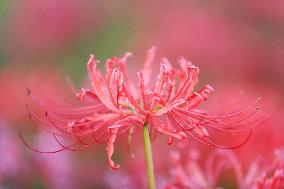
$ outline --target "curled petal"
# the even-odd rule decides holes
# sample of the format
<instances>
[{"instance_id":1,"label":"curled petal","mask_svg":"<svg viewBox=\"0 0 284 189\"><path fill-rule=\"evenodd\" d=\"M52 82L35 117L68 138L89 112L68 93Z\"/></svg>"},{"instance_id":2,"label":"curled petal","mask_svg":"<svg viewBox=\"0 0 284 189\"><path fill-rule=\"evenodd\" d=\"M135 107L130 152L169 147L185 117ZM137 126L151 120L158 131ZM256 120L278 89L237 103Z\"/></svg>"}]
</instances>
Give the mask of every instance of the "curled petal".
<instances>
[{"instance_id":1,"label":"curled petal","mask_svg":"<svg viewBox=\"0 0 284 189\"><path fill-rule=\"evenodd\" d=\"M172 145L174 141L174 138L170 135L167 142L169 144L167 145Z\"/></svg>"},{"instance_id":2,"label":"curled petal","mask_svg":"<svg viewBox=\"0 0 284 189\"><path fill-rule=\"evenodd\" d=\"M145 83L143 74L142 72L138 72L137 74L139 78L139 83L140 95L143 103L144 109L145 110L147 111L148 109L148 105L145 92L145 86L144 82Z\"/></svg>"},{"instance_id":3,"label":"curled petal","mask_svg":"<svg viewBox=\"0 0 284 189\"><path fill-rule=\"evenodd\" d=\"M97 95L95 94L90 90L82 88L80 92L76 94L76 97L81 101L83 101L86 95L87 96L88 96L94 100L98 101Z\"/></svg>"},{"instance_id":4,"label":"curled petal","mask_svg":"<svg viewBox=\"0 0 284 189\"><path fill-rule=\"evenodd\" d=\"M106 90L106 84L104 80L101 76L100 72L97 70L96 69L96 64L99 62L95 60L93 55L90 55L90 58L87 64L88 72L91 83L94 90L96 94L103 104L105 104L106 107L115 112L116 112L120 111L118 109L113 103L110 96Z\"/></svg>"},{"instance_id":5,"label":"curled petal","mask_svg":"<svg viewBox=\"0 0 284 189\"><path fill-rule=\"evenodd\" d=\"M149 83L151 78L152 70L152 64L155 57L156 52L156 48L154 45L152 48L148 50L146 59L143 69L142 73L143 72L145 76L145 85L147 86Z\"/></svg>"},{"instance_id":6,"label":"curled petal","mask_svg":"<svg viewBox=\"0 0 284 189\"><path fill-rule=\"evenodd\" d=\"M114 170L119 168L120 167L119 164L114 163L114 162L111 157L112 157L112 156L114 152L114 145L113 145L115 141L117 134L118 128L113 128L115 129L111 129L111 134L109 138L109 141L107 147L107 153L109 165L111 168L112 169Z\"/></svg>"},{"instance_id":7,"label":"curled petal","mask_svg":"<svg viewBox=\"0 0 284 189\"><path fill-rule=\"evenodd\" d=\"M160 67L160 72L158 76L157 77L157 81L155 85L154 92L156 94L160 95L162 92L163 87L165 83L167 75L167 66L165 64L161 64Z\"/></svg>"},{"instance_id":8,"label":"curled petal","mask_svg":"<svg viewBox=\"0 0 284 189\"><path fill-rule=\"evenodd\" d=\"M194 92L191 96L187 98L187 100L189 103L189 109L197 107L200 103L208 99L209 93L210 95L213 91L213 89L210 85L206 85L204 88L197 92Z\"/></svg>"},{"instance_id":9,"label":"curled petal","mask_svg":"<svg viewBox=\"0 0 284 189\"><path fill-rule=\"evenodd\" d=\"M198 78L199 68L194 66L189 62L188 62L183 58L182 58L180 63L183 70L182 75L185 75L185 78L181 78L181 82L178 90L175 95L171 101L176 100L174 99L181 98L186 99L191 95L194 88L197 84L198 82Z\"/></svg>"},{"instance_id":10,"label":"curled petal","mask_svg":"<svg viewBox=\"0 0 284 189\"><path fill-rule=\"evenodd\" d=\"M209 134L205 128L200 126L197 126L193 129L200 137L209 136Z\"/></svg>"}]
</instances>

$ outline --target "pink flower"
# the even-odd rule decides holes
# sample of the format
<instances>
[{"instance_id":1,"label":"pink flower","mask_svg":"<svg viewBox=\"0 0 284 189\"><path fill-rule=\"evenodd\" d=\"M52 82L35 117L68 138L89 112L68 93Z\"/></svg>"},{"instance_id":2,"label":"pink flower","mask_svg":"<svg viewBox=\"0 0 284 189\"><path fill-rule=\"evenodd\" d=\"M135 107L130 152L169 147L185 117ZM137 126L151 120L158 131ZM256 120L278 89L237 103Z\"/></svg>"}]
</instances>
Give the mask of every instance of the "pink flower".
<instances>
[{"instance_id":1,"label":"pink flower","mask_svg":"<svg viewBox=\"0 0 284 189\"><path fill-rule=\"evenodd\" d=\"M63 49L70 48L70 45L86 35L88 33L94 33L102 21L104 9L98 1L72 1L64 0L59 2L51 0L42 0L41 2L29 0L25 0L19 1L12 2L7 13L9 18L7 24L8 43L6 49L15 56L18 54L30 55L34 56L38 53L51 56L49 54L57 53Z\"/></svg>"},{"instance_id":2,"label":"pink flower","mask_svg":"<svg viewBox=\"0 0 284 189\"><path fill-rule=\"evenodd\" d=\"M284 173L283 175L284 167L284 150L280 148L281 149L276 149L274 152L274 158L271 162L271 160L267 160L265 156L262 156L256 160L253 161L248 169L247 173L242 175L244 176L243 177L237 181L239 181L239 187L242 189L276 189L283 188L284 184Z\"/></svg>"},{"instance_id":3,"label":"pink flower","mask_svg":"<svg viewBox=\"0 0 284 189\"><path fill-rule=\"evenodd\" d=\"M41 174L41 177L46 180L46 182L50 188L74 188L78 187L75 181L75 174L74 170L76 170L75 166L74 159L71 158L74 156L70 156L71 154L67 152L63 153L53 154L49 156L42 156L42 154L38 154L40 155L34 157L34 161L36 166L39 171L39 174ZM36 137L36 142L37 142L39 146L47 146L51 148L58 145L55 141L50 141L48 135L47 137L46 133L40 132Z\"/></svg>"},{"instance_id":4,"label":"pink flower","mask_svg":"<svg viewBox=\"0 0 284 189\"><path fill-rule=\"evenodd\" d=\"M189 188L199 189L214 188L219 188L218 184L223 177L221 177L224 173L228 173L226 170L230 169L234 174L230 174L225 178L229 178L227 182L232 180L236 181L235 185L242 189L281 189L284 185L284 179L283 168L284 162L283 149L279 149L275 150L274 159L273 161L267 161L261 156L257 159L256 157L250 164L250 166L246 172L244 170L243 164L232 151L227 151L218 149L210 154L206 159L202 167L200 164L200 155L197 151L191 150L185 157L185 154L181 152L175 151L170 154L170 158L172 163L172 177L171 182L167 185L167 189L175 188L176 189L180 188L184 189Z\"/></svg>"},{"instance_id":5,"label":"pink flower","mask_svg":"<svg viewBox=\"0 0 284 189\"><path fill-rule=\"evenodd\" d=\"M283 94L283 76L283 65L284 55L283 51L284 37L283 23L284 17L284 1L273 0L271 1L246 1L245 3L237 1L219 1L201 4L194 1L185 1L181 4L170 1L163 1L163 5L161 9L161 2L151 1L143 2L143 9L141 9L141 1L135 2L133 7L140 17L136 37L133 47L139 51L153 43L160 47L158 50L169 57L184 55L189 56L194 61L198 61L200 66L208 78L213 79L221 83L227 83L231 84L232 82L249 83L253 85L261 85L278 91ZM265 24L259 20L265 20ZM229 77L225 81L223 77Z\"/></svg>"},{"instance_id":6,"label":"pink flower","mask_svg":"<svg viewBox=\"0 0 284 189\"><path fill-rule=\"evenodd\" d=\"M254 186L255 189L279 189L284 187L284 171L282 168L281 170L277 170L275 171L273 176L269 177L268 178L266 174L265 173L261 179L255 181Z\"/></svg>"},{"instance_id":7,"label":"pink flower","mask_svg":"<svg viewBox=\"0 0 284 189\"><path fill-rule=\"evenodd\" d=\"M195 189L218 188L217 185L220 176L225 170L229 169L234 171L235 175L237 175L237 179L241 178L241 165L235 156L231 151L218 150L210 154L204 164L206 166L201 166L199 160L200 162L200 155L196 150L191 150L186 156L185 165L182 161L182 155L177 151L175 151L170 154L170 158L172 163L172 178L171 182L167 185L167 189L175 188L176 189L189 189L193 188Z\"/></svg>"},{"instance_id":8,"label":"pink flower","mask_svg":"<svg viewBox=\"0 0 284 189\"><path fill-rule=\"evenodd\" d=\"M23 182L26 178L24 174L31 174L29 171L28 163L24 157L24 155L19 146L20 145L19 141L15 140L16 136L14 135L14 131L10 123L5 121L3 120L1 116L0 121L0 131L1 135L0 140L0 150L1 154L0 163L0 188L4 188L8 186L5 185L6 181L13 180L13 186L18 187L16 186L20 186L19 184Z\"/></svg>"},{"instance_id":9,"label":"pink flower","mask_svg":"<svg viewBox=\"0 0 284 189\"><path fill-rule=\"evenodd\" d=\"M51 66L40 68L35 68L43 71L28 71L24 69L24 66L14 63L14 62L2 68L0 75L0 85L2 89L0 96L0 115L10 122L13 123L19 123L17 124L11 124L14 126L23 126L23 122L27 120L27 116L26 112L25 105L28 99L25 92L28 86L33 85L33 92L40 92L39 94L43 95L42 83L46 83L43 86L48 87L49 91L53 91L53 101L56 99L54 98L60 95L54 93L57 91L62 90L62 80L59 79L59 72L53 70L59 70L55 67Z\"/></svg>"},{"instance_id":10,"label":"pink flower","mask_svg":"<svg viewBox=\"0 0 284 189\"><path fill-rule=\"evenodd\" d=\"M217 131L223 133L233 133L250 130L264 120L257 102L239 111L226 115L210 115L205 112L198 109L199 105L206 100L213 91L211 86L207 85L196 92L193 91L198 82L198 78L199 68L195 66L189 61L182 57L177 60L180 65L180 69L174 69L166 58L161 59L160 70L155 85L151 81L152 69L156 48L154 47L148 51L146 60L143 69L137 75L139 81L137 85L131 80L126 70L125 65L132 53L127 53L121 58L111 58L106 61L106 72L105 77L97 68L98 62L92 54L87 64L88 75L90 83L90 88L81 90L77 95L78 99L85 105L80 107L68 105L63 105L61 101L56 103L53 99L38 98L28 89L28 93L33 101L37 104L37 110L31 111L30 116L40 125L53 127L60 131L60 134L52 130L54 138L63 148L52 153L64 150L76 150L83 149L94 143L108 142L107 147L107 154L110 167L115 169L120 166L114 163L111 158L114 151L114 143L118 135L124 134L128 132L130 135L135 131L139 131L145 124L149 124L150 134L152 138L158 133L166 134L169 138L167 143L171 144L175 138L180 140L186 138L190 135L199 141L203 143L223 148L234 148L242 145L243 143L233 146L222 145L216 144L211 137L210 132ZM64 133L76 139L76 142L67 146L63 145L58 139L58 135ZM244 142L252 135L250 131ZM44 111L39 111L39 108Z\"/></svg>"},{"instance_id":11,"label":"pink flower","mask_svg":"<svg viewBox=\"0 0 284 189\"><path fill-rule=\"evenodd\" d=\"M228 72L231 74L239 73L235 76L244 75L251 64L251 52L250 54L251 41L244 37L245 33L243 28L238 25L235 20L231 19L230 15L223 15L219 8L223 6L221 2L217 3L199 5L191 1L184 2L182 6L171 1L163 2L163 9L160 9L160 4L153 2L145 3L145 7L147 10L147 14L145 11L141 11L141 23L135 33L138 45L133 47L138 49L140 51L151 44L156 44L159 48L160 51L170 57L182 55L188 55L195 61L200 61L200 66L215 73L222 70L222 74L226 74ZM137 8L137 12L139 12L140 8ZM144 35L146 31L149 35Z\"/></svg>"}]
</instances>

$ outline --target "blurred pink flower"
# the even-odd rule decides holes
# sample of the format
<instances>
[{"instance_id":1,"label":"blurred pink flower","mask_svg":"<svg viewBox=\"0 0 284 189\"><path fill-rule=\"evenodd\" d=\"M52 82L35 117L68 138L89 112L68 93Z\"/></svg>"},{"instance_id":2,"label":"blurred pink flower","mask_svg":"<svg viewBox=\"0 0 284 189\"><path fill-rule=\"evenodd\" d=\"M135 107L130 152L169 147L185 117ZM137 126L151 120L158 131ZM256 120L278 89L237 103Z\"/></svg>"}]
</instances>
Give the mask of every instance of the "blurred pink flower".
<instances>
[{"instance_id":1,"label":"blurred pink flower","mask_svg":"<svg viewBox=\"0 0 284 189\"><path fill-rule=\"evenodd\" d=\"M6 122L1 119L0 120L0 131L1 135L0 140L0 150L1 154L0 163L0 185L1 187L1 183L5 181L5 179L9 179L13 178L14 182L14 184L16 184L16 180L20 180L15 178L17 178L22 174L25 169L26 168L26 163L21 150L19 147L19 143L15 139L16 135L14 135L13 131Z\"/></svg>"},{"instance_id":2,"label":"blurred pink flower","mask_svg":"<svg viewBox=\"0 0 284 189\"><path fill-rule=\"evenodd\" d=\"M243 30L230 20L217 8L215 8L213 3L207 6L213 6L214 8L209 9L204 2L204 7L199 5L193 1L188 1L178 4L170 1L166 1L161 9L159 4L153 2L146 4L147 11L147 15L145 15L146 12L141 12L142 16L151 19L142 19L139 30L137 30L137 39L140 41L135 40L134 46L138 44L138 49L143 49L150 44L154 44L160 47L160 51L168 56L173 57L182 55L191 57L192 60L200 62L200 65L206 65L206 68L216 71L220 71L221 70L227 72L233 69L233 73L244 75L252 57L250 52L251 48L250 41L245 38Z\"/></svg>"},{"instance_id":3,"label":"blurred pink flower","mask_svg":"<svg viewBox=\"0 0 284 189\"><path fill-rule=\"evenodd\" d=\"M76 176L74 171L75 169L74 159L69 155L72 155L68 152L63 152L65 153L51 154L53 155L44 156L41 154L37 154L35 157L35 164L40 171L41 175L43 176L42 178L46 179L48 186L55 189L58 188L78 188L77 182L76 184ZM51 149L59 146L57 142L49 140L49 136L45 133L41 132L36 134L37 142L37 146L42 147L47 147Z\"/></svg>"},{"instance_id":4,"label":"blurred pink flower","mask_svg":"<svg viewBox=\"0 0 284 189\"><path fill-rule=\"evenodd\" d=\"M143 69L137 73L139 81L137 86L130 80L125 68L126 61L132 54L127 52L122 58L112 58L107 60L106 65L106 75L102 76L101 72L97 68L98 61L91 55L87 65L88 74L91 86L91 89L83 89L77 95L78 99L86 104L85 106L77 107L63 104L61 100L58 104L55 100L46 97L38 98L32 91L28 90L28 94L37 109L30 112L30 117L40 125L58 129L52 133L55 139L63 148L52 152L45 153L53 153L65 150L76 150L83 149L92 144L108 141L107 148L107 154L110 167L115 169L120 166L114 163L111 158L114 151L114 145L117 135L138 131L142 128L144 124L149 124L150 134L153 138L158 132L169 136L168 143L170 144L176 139L184 139L189 135L202 143L216 146L222 148L235 148L241 146L247 141L251 134L251 129L261 123L265 118L257 101L246 107L236 112L225 115L210 115L205 112L198 109L199 105L208 98L209 95L213 90L212 86L207 85L195 93L194 90L198 82L198 77L199 69L181 56L178 60L181 69L174 69L166 58L161 59L160 69L156 83L152 85L151 80L152 66L155 53L155 46L148 51L145 63ZM236 133L246 131L250 131L246 138L242 143L231 146L224 144L216 144L209 133L212 131L222 133ZM58 130L62 133L75 138L76 142L65 147L58 139ZM28 108L34 109L29 104Z\"/></svg>"},{"instance_id":5,"label":"blurred pink flower","mask_svg":"<svg viewBox=\"0 0 284 189\"><path fill-rule=\"evenodd\" d=\"M183 189L190 188L198 189L215 188L221 188L217 185L221 183L219 182L230 184L230 187L234 185L241 189L280 189L284 185L283 168L284 162L283 149L279 149L275 150L275 154L273 161L268 160L265 156L261 156L257 159L255 155L253 162L252 160L248 169L244 169L243 164L232 151L218 149L210 154L202 164L204 166L200 166L200 154L194 150L189 150L189 155L187 150L182 152L174 151L169 155L172 163L172 179L166 188L169 189L173 188L177 189L179 188ZM231 170L232 174L231 174L225 170ZM233 180L237 182L235 184L231 183ZM227 176L223 174L227 174Z\"/></svg>"},{"instance_id":6,"label":"blurred pink flower","mask_svg":"<svg viewBox=\"0 0 284 189\"><path fill-rule=\"evenodd\" d=\"M252 14L261 14L261 15L266 17L269 19L273 19L274 21L278 21L283 24L284 20L284 2L282 1L276 0L272 0L270 1L248 1L244 3L240 3L243 4L240 6L246 6L244 7L249 8L249 12L250 10ZM238 7L238 3L240 2L234 2Z\"/></svg>"},{"instance_id":7,"label":"blurred pink flower","mask_svg":"<svg viewBox=\"0 0 284 189\"><path fill-rule=\"evenodd\" d=\"M38 91L42 90L42 83L44 82L46 87L50 90L55 91L59 90L59 85L62 90L61 80L57 78L59 74L54 70L58 70L55 67L49 66L49 69L39 69L40 71L36 71L32 70L28 71L23 68L22 65L16 64L11 63L2 69L0 73L0 83L2 90L0 94L0 115L10 122L13 123L21 123L21 127L28 118L25 105L28 99L26 93L27 87L32 85L34 90ZM46 71L48 70L52 70L54 71ZM11 125L17 125L13 124Z\"/></svg>"},{"instance_id":8,"label":"blurred pink flower","mask_svg":"<svg viewBox=\"0 0 284 189\"><path fill-rule=\"evenodd\" d=\"M172 179L166 188L169 189L175 188L176 189L192 189L190 188L198 189L217 188L220 177L222 173L229 169L233 171L237 177L237 179L240 179L242 175L241 170L241 165L236 158L234 154L230 151L221 150L217 150L213 152L208 156L206 161L200 165L199 161L200 155L197 151L191 150L186 156L185 164L182 163L182 155L178 151L174 151L170 153L170 158L172 165Z\"/></svg>"},{"instance_id":9,"label":"blurred pink flower","mask_svg":"<svg viewBox=\"0 0 284 189\"><path fill-rule=\"evenodd\" d=\"M243 176L239 181L239 187L242 189L278 189L283 188L284 184L284 179L283 175L284 167L284 150L282 148L274 150L274 158L272 161L267 159L266 158L265 156L261 156L257 159L251 162L251 164L246 174L243 174Z\"/></svg>"},{"instance_id":10,"label":"blurred pink flower","mask_svg":"<svg viewBox=\"0 0 284 189\"><path fill-rule=\"evenodd\" d=\"M161 52L171 58L182 55L190 57L193 61L200 62L200 66L209 78L220 79L220 83L229 82L235 78L248 82L260 84L272 87L283 92L283 81L284 75L282 74L284 57L283 48L284 40L283 17L284 2L279 0L265 1L248 1L244 3L237 1L226 1L202 2L194 0L192 1L184 1L177 3L170 1L162 1L163 7L160 1L151 1L143 2L143 9L141 9L141 2L134 4L133 9L141 16L135 38L134 48L141 50L153 43L158 46ZM225 76L229 80L223 80Z\"/></svg>"},{"instance_id":11,"label":"blurred pink flower","mask_svg":"<svg viewBox=\"0 0 284 189\"><path fill-rule=\"evenodd\" d=\"M25 95L22 95L20 91L24 92L23 83L25 83L22 78L24 74L22 74L9 67L6 68L2 68L0 75L0 83L2 90L0 94L0 113L2 117L3 115L6 119L13 120L19 120L26 116L24 105L24 99L20 97L25 97Z\"/></svg>"},{"instance_id":12,"label":"blurred pink flower","mask_svg":"<svg viewBox=\"0 0 284 189\"><path fill-rule=\"evenodd\" d=\"M85 0L83 1L75 1L63 0L59 2L54 0L43 0L41 1L25 0L15 1L11 2L12 5L8 14L9 18L8 27L8 49L10 53L34 55L41 53L49 54L52 53L57 53L61 50L68 47L71 44L82 37L94 31L101 21L102 7L98 1Z\"/></svg>"},{"instance_id":13,"label":"blurred pink flower","mask_svg":"<svg viewBox=\"0 0 284 189\"><path fill-rule=\"evenodd\" d=\"M283 169L281 170L277 170L275 171L273 176L269 177L268 177L265 173L261 179L255 181L254 188L255 189L280 189L284 187L284 171Z\"/></svg>"}]
</instances>

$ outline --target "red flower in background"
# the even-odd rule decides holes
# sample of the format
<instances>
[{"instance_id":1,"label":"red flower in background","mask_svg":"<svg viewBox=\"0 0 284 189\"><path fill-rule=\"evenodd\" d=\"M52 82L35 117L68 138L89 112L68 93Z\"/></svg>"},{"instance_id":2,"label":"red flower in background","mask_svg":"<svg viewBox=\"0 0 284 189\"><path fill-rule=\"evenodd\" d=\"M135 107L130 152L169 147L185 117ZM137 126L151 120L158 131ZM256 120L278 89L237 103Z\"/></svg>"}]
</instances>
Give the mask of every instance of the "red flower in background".
<instances>
[{"instance_id":1,"label":"red flower in background","mask_svg":"<svg viewBox=\"0 0 284 189\"><path fill-rule=\"evenodd\" d=\"M33 161L36 166L38 172L45 181L48 181L48 187L51 188L78 188L78 183L75 172L76 168L75 163L73 157L70 152L64 152L66 153L61 153L53 154L49 156L43 156L40 154L34 157ZM40 146L48 146L48 148L52 149L52 147L56 147L57 145L58 144L54 141L52 144L48 139L49 137L46 132L39 132L36 136L36 142Z\"/></svg>"},{"instance_id":2,"label":"red flower in background","mask_svg":"<svg viewBox=\"0 0 284 189\"><path fill-rule=\"evenodd\" d=\"M201 164L200 161L200 154L195 150L190 150L186 156L185 163L184 165L183 161L183 157L178 151L174 151L170 154L170 158L172 165L172 177L171 181L165 188L169 189L173 188L178 189L188 189L192 188L196 189L217 188L219 179L221 175L224 171L228 169L233 170L237 178L237 180L241 178L241 165L235 156L231 151L218 150L211 153L205 162Z\"/></svg>"},{"instance_id":3,"label":"red flower in background","mask_svg":"<svg viewBox=\"0 0 284 189\"><path fill-rule=\"evenodd\" d=\"M18 181L22 179L18 176L23 174L23 172L27 172L27 163L20 148L19 147L18 141L14 140L16 136L15 137L13 131L10 127L10 125L1 118L0 119L0 130L1 134L0 141L0 151L2 155L1 154L0 165L0 186L2 189L2 184L4 184L6 178L7 180L12 178L14 179L14 184L18 184Z\"/></svg>"},{"instance_id":4,"label":"red flower in background","mask_svg":"<svg viewBox=\"0 0 284 189\"><path fill-rule=\"evenodd\" d=\"M260 156L257 160L257 158L250 162L250 167L245 171L241 161L236 156L232 151L225 151L220 149L213 152L209 155L204 163L204 166L200 166L200 155L196 150L186 151L188 154L182 154L177 151L175 151L170 154L170 158L172 163L172 177L171 181L166 188L183 188L181 189L190 188L198 189L213 188L218 188L219 182L222 175L225 176L224 174L226 169L230 169L234 175L228 174L226 178L231 178L227 180L227 184L229 183L234 180L237 182L234 185L241 189L281 189L284 185L283 162L283 149L279 149L275 150L273 161L267 161L266 157Z\"/></svg>"},{"instance_id":5,"label":"red flower in background","mask_svg":"<svg viewBox=\"0 0 284 189\"><path fill-rule=\"evenodd\" d=\"M114 145L117 135L127 133L131 134L135 131L139 131L145 124L149 124L150 134L153 138L158 133L166 134L169 138L168 143L171 144L174 139L183 139L190 135L199 141L203 143L223 148L233 148L238 147L244 144L252 133L250 131L244 142L232 146L216 144L212 138L210 133L218 132L225 133L236 133L250 130L254 127L262 122L265 118L261 112L257 101L243 109L227 115L210 115L203 111L197 109L201 103L207 99L209 95L213 90L212 86L207 85L195 93L194 90L198 82L198 77L199 69L189 61L182 57L177 60L180 65L180 69L174 69L166 58L161 59L160 69L156 83L152 85L151 78L152 68L155 52L155 46L148 51L146 60L143 69L137 74L139 81L137 86L130 80L125 67L126 62L132 53L127 53L121 58L111 58L106 61L106 73L104 77L97 68L99 62L91 55L87 65L89 80L91 85L89 89L83 89L76 95L84 106L79 107L66 104L61 101L55 101L52 96L48 97L44 95L40 98L28 89L28 94L34 102L34 109L28 105L27 107L32 109L29 116L33 119L40 125L52 127L60 131L60 133L52 131L54 138L63 148L49 153L53 153L65 150L76 150L83 149L94 143L108 142L107 147L108 160L111 168L115 169L120 167L112 161L111 157L114 151ZM66 146L61 143L57 137L63 133L75 138L76 142L70 145Z\"/></svg>"},{"instance_id":6,"label":"red flower in background","mask_svg":"<svg viewBox=\"0 0 284 189\"><path fill-rule=\"evenodd\" d=\"M251 163L246 173L247 174L242 174L242 176L238 183L240 188L243 189L279 189L284 187L284 177L283 173L284 167L284 152L283 148L279 148L274 150L274 156L273 160L269 160L266 156L261 156L257 159L251 162Z\"/></svg>"},{"instance_id":7,"label":"red flower in background","mask_svg":"<svg viewBox=\"0 0 284 189\"><path fill-rule=\"evenodd\" d=\"M49 91L53 91L53 101L55 101L59 95L62 101L62 95L60 93L56 93L56 91L65 90L63 83L66 82L59 79L61 74L58 70L58 67L52 66L44 66L41 68L35 68L33 71L24 69L26 66L21 65L17 62L13 62L5 67L4 66L0 73L0 85L2 89L0 96L0 115L6 119L10 123L14 123L9 126L17 126L24 127L27 116L25 105L29 99L25 93L28 86L33 85L33 91L39 91L41 95L45 96L45 100L47 100L46 96L43 95L44 93L43 86L48 87ZM67 100L66 96L64 96L64 100ZM41 84L44 83L44 85Z\"/></svg>"},{"instance_id":8,"label":"red flower in background","mask_svg":"<svg viewBox=\"0 0 284 189\"><path fill-rule=\"evenodd\" d=\"M193 0L194 1L182 1L180 4L172 1L163 1L162 9L160 1L148 1L143 4L143 9L141 9L141 2L136 0L133 4L133 9L141 18L138 27L133 45L134 48L140 51L151 44L155 44L160 47L158 50L169 57L175 57L181 55L190 56L192 60L198 62L203 71L208 74L207 77L211 78L220 83L243 82L260 85L262 85L283 93L283 72L282 74L284 57L283 48L284 32L283 28L284 12L284 1L275 0L269 1L246 1L248 2L231 1L201 2ZM223 77L229 77L225 81Z\"/></svg>"},{"instance_id":9,"label":"red flower in background","mask_svg":"<svg viewBox=\"0 0 284 189\"><path fill-rule=\"evenodd\" d=\"M87 35L87 33L92 33L98 28L102 20L103 15L103 6L97 1L92 1L88 0L84 1L72 1L64 0L59 2L50 0L35 1L29 0L25 0L21 1L16 1L12 2L11 10L8 12L9 20L7 29L8 37L8 48L6 47L10 53L25 54L35 56L35 54L42 53L50 56L51 53L57 53L63 49L67 48L77 40Z\"/></svg>"},{"instance_id":10,"label":"red flower in background","mask_svg":"<svg viewBox=\"0 0 284 189\"><path fill-rule=\"evenodd\" d=\"M283 169L281 170L277 170L275 171L273 176L271 177L267 177L267 176L265 173L261 179L255 181L254 188L257 189L279 189L284 187L284 171Z\"/></svg>"}]
</instances>

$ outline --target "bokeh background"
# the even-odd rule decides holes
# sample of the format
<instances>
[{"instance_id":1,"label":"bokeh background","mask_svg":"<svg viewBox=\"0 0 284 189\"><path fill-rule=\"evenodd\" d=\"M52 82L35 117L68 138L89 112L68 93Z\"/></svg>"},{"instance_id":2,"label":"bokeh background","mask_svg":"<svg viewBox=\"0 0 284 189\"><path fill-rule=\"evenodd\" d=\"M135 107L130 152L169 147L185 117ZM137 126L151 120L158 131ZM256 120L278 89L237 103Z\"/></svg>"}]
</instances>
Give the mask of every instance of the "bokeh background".
<instances>
[{"instance_id":1,"label":"bokeh background","mask_svg":"<svg viewBox=\"0 0 284 189\"><path fill-rule=\"evenodd\" d=\"M200 88L205 84L211 84L215 89L211 103L208 99L208 107L220 109L240 95L244 102L249 102L261 95L274 110L269 120L256 129L250 141L240 149L235 150L244 165L249 165L258 155L265 154L269 158L273 151L284 144L283 119L284 71L284 1L279 0L243 1L210 0L152 1L128 0L124 1L66 0L57 1L53 0L0 0L0 174L0 188L124 188L141 188L145 187L145 177L142 138L138 133L131 145L131 154L123 141L116 149L115 158L123 167L115 172L109 170L107 163L104 145L96 145L83 152L65 152L54 154L41 154L33 152L23 145L18 135L19 131L23 132L30 144L45 150L57 148L58 144L50 139L49 133L40 130L28 117L28 113L25 107L26 99L26 88L33 84L52 86L54 90L64 90L58 86L71 84L76 89L80 89L86 79L85 67L90 53L94 53L97 59L103 61L112 56L120 56L124 53L130 51L135 55L128 63L128 68L134 73L143 63L147 49L154 45L157 46L157 58L154 67L158 68L160 57L168 57L174 64L180 55L189 59L200 68ZM158 186L163 187L170 176L168 154L176 145L172 147L167 146L165 138L161 137L153 142L156 171L159 178ZM197 146L201 152L210 152L214 148L200 145L193 141L189 141L188 147ZM221 183L228 188L236 188L236 184L230 180Z\"/></svg>"}]
</instances>

